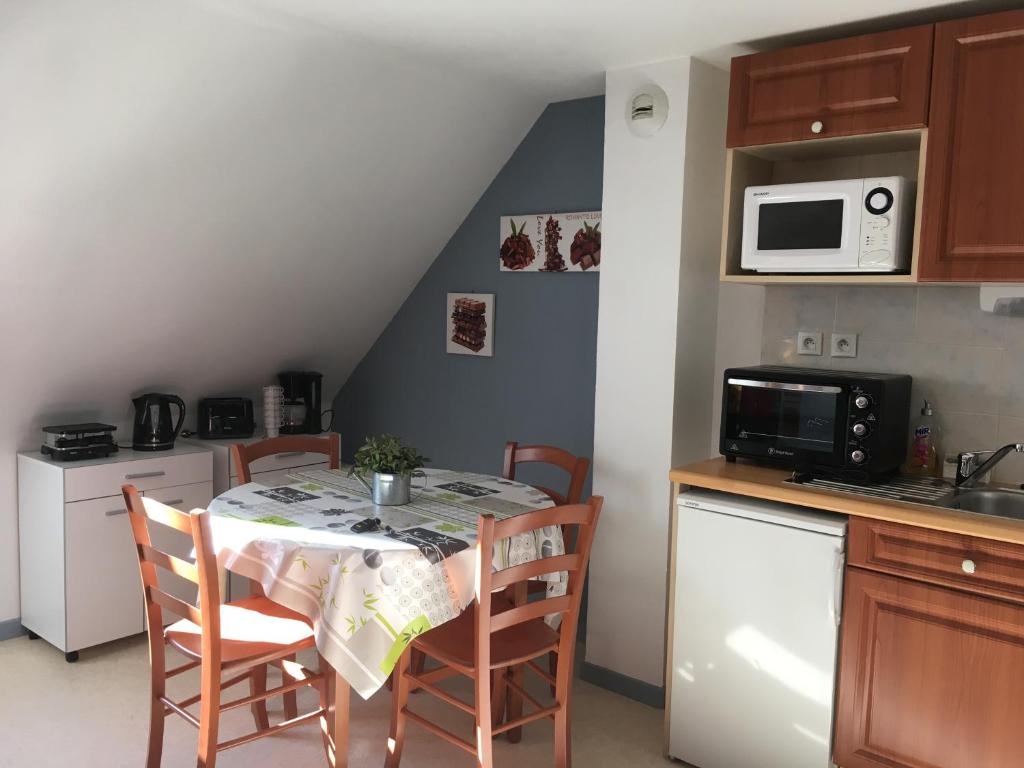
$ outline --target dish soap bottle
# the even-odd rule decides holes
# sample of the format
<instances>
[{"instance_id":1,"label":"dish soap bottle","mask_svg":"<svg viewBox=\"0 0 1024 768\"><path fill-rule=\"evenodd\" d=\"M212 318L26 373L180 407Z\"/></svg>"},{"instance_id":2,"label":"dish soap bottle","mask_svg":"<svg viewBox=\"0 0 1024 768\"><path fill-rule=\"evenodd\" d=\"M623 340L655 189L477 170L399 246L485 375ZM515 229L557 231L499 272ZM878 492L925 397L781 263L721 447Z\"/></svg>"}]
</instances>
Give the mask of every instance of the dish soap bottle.
<instances>
[{"instance_id":1,"label":"dish soap bottle","mask_svg":"<svg viewBox=\"0 0 1024 768\"><path fill-rule=\"evenodd\" d=\"M925 400L920 412L920 417L913 426L909 454L902 470L907 474L921 476L930 476L941 477L942 466L940 460L942 454L939 448L939 428L935 420L932 406L929 400Z\"/></svg>"}]
</instances>

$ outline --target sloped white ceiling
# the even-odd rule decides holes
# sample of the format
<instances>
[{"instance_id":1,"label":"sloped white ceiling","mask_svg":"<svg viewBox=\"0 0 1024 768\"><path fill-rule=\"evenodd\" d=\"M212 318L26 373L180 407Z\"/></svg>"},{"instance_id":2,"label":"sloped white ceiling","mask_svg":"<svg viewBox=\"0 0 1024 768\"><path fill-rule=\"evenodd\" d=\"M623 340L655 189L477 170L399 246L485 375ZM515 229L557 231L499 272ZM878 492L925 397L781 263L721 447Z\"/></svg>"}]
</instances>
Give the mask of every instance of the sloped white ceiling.
<instances>
[{"instance_id":1,"label":"sloped white ceiling","mask_svg":"<svg viewBox=\"0 0 1024 768\"><path fill-rule=\"evenodd\" d=\"M545 91L553 100L603 92L603 74L606 70L687 55L706 54L717 63L727 64L728 56L741 51L734 44L949 4L949 0L860 0L854 3L831 0L430 0L201 0L243 12L270 8L286 18L305 20L399 46L407 50L430 51L477 70L500 72Z\"/></svg>"},{"instance_id":2,"label":"sloped white ceiling","mask_svg":"<svg viewBox=\"0 0 1024 768\"><path fill-rule=\"evenodd\" d=\"M306 366L324 371L328 400L369 347L542 110L547 98L507 78L462 68L422 52L410 52L309 24L282 24L182 0L5 0L0 3L0 468L0 622L18 615L15 450L38 447L41 424L98 418L125 426L131 394L152 389L176 391L191 401L206 394L254 394L284 366Z\"/></svg>"}]
</instances>

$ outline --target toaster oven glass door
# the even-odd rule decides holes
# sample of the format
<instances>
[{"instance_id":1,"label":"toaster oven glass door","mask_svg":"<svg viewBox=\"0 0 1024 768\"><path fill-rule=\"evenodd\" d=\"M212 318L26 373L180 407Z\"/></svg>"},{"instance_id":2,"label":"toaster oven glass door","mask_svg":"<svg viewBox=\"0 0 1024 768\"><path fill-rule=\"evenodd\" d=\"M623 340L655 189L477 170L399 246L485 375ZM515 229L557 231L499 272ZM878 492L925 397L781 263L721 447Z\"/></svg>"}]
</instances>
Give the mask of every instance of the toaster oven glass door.
<instances>
[{"instance_id":1,"label":"toaster oven glass door","mask_svg":"<svg viewBox=\"0 0 1024 768\"><path fill-rule=\"evenodd\" d=\"M848 397L841 387L729 378L724 417L724 436L727 441L735 442L743 453L784 459L805 456L816 463L831 464L843 461L845 430L844 416Z\"/></svg>"}]
</instances>

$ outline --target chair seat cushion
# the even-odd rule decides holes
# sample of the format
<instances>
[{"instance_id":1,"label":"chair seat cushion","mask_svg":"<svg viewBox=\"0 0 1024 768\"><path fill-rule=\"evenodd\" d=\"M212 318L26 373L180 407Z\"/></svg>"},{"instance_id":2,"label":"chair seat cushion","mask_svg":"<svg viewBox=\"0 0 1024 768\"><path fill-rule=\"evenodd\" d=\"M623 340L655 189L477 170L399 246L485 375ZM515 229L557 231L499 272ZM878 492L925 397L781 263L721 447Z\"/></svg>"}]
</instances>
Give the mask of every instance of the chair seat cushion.
<instances>
[{"instance_id":1,"label":"chair seat cushion","mask_svg":"<svg viewBox=\"0 0 1024 768\"><path fill-rule=\"evenodd\" d=\"M491 634L491 667L497 668L531 659L557 649L559 638L557 632L547 625L543 619L537 618ZM476 602L457 617L419 636L414 643L414 647L441 661L453 662L464 667L473 668L475 664L474 651L474 634L476 630ZM511 604L503 598L496 596L492 599L492 615L510 609Z\"/></svg>"},{"instance_id":2,"label":"chair seat cushion","mask_svg":"<svg viewBox=\"0 0 1024 768\"><path fill-rule=\"evenodd\" d=\"M220 606L221 651L222 666L240 665L246 660L280 653L293 652L314 646L313 631L306 617L265 597L252 597ZM166 639L171 645L192 658L201 659L201 628L191 621L183 619L168 626L164 631Z\"/></svg>"}]
</instances>

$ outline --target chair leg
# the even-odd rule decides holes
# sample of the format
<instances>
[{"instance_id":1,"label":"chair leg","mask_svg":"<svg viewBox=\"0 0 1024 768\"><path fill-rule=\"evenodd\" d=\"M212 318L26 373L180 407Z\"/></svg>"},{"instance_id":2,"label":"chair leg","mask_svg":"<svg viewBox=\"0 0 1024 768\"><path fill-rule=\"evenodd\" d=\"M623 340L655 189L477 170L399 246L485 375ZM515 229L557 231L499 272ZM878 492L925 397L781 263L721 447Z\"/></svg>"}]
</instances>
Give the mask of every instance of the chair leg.
<instances>
[{"instance_id":1,"label":"chair leg","mask_svg":"<svg viewBox=\"0 0 1024 768\"><path fill-rule=\"evenodd\" d=\"M507 681L508 667L493 670L492 675L491 716L492 725L496 727L500 725L504 719L506 707L506 701L508 690L506 679Z\"/></svg>"},{"instance_id":2,"label":"chair leg","mask_svg":"<svg viewBox=\"0 0 1024 768\"><path fill-rule=\"evenodd\" d=\"M161 768L164 727L166 718L165 707L155 694L151 699L151 713L146 768Z\"/></svg>"},{"instance_id":3,"label":"chair leg","mask_svg":"<svg viewBox=\"0 0 1024 768\"><path fill-rule=\"evenodd\" d=\"M493 732L491 708L491 677L489 671L485 668L476 670L475 686L477 763L477 768L493 768Z\"/></svg>"},{"instance_id":4,"label":"chair leg","mask_svg":"<svg viewBox=\"0 0 1024 768\"><path fill-rule=\"evenodd\" d=\"M408 703L410 683L403 673L411 667L412 649L407 646L394 670L394 689L392 699L392 713L390 730L385 759L385 768L399 768L404 741L406 720L404 711Z\"/></svg>"},{"instance_id":5,"label":"chair leg","mask_svg":"<svg viewBox=\"0 0 1024 768\"><path fill-rule=\"evenodd\" d=\"M513 688L508 687L508 710L507 721L512 721L522 716L523 712L523 702L522 698ZM518 685L522 687L524 683L524 677L523 664L511 666L510 673L511 679ZM516 727L506 732L506 738L511 743L520 743L522 736L522 727Z\"/></svg>"},{"instance_id":6,"label":"chair leg","mask_svg":"<svg viewBox=\"0 0 1024 768\"><path fill-rule=\"evenodd\" d=\"M557 651L550 651L548 655L548 666L550 675L557 680L558 662L558 655ZM550 686L550 691L553 698L556 694L556 687L553 682Z\"/></svg>"},{"instance_id":7,"label":"chair leg","mask_svg":"<svg viewBox=\"0 0 1024 768\"><path fill-rule=\"evenodd\" d=\"M555 714L554 718L555 726L554 730L555 762L556 768L571 768L571 732L568 706L562 706Z\"/></svg>"},{"instance_id":8,"label":"chair leg","mask_svg":"<svg viewBox=\"0 0 1024 768\"><path fill-rule=\"evenodd\" d=\"M219 725L220 691L220 669L219 658L215 665L205 658L202 665L198 749L197 768L215 768L216 762Z\"/></svg>"},{"instance_id":9,"label":"chair leg","mask_svg":"<svg viewBox=\"0 0 1024 768\"><path fill-rule=\"evenodd\" d=\"M285 720L290 720L298 717L297 694L296 690L283 694L284 714ZM294 679L287 673L285 663L282 663L281 669L282 671L282 682L290 681L294 682ZM297 662L297 658L294 654L285 658L284 662Z\"/></svg>"},{"instance_id":10,"label":"chair leg","mask_svg":"<svg viewBox=\"0 0 1024 768\"><path fill-rule=\"evenodd\" d=\"M253 668L250 674L250 695L264 694L267 690L267 665L259 665ZM251 710L257 730L263 730L269 728L269 721L266 698L251 703Z\"/></svg>"}]
</instances>

